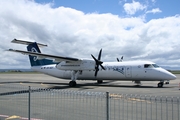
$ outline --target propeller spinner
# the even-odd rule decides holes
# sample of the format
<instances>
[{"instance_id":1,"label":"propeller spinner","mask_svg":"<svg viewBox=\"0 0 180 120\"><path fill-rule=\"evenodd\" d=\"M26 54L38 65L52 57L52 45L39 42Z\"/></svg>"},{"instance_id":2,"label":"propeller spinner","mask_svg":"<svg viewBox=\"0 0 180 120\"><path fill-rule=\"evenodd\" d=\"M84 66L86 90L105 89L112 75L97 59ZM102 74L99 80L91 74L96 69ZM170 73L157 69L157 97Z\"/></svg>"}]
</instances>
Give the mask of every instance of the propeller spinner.
<instances>
[{"instance_id":1,"label":"propeller spinner","mask_svg":"<svg viewBox=\"0 0 180 120\"><path fill-rule=\"evenodd\" d=\"M91 55L95 61L95 75L94 76L96 77L99 70L99 66L101 66L101 68L105 70L105 69L102 64L104 63L101 61L100 62L101 57L102 49L101 49L98 56L98 59L96 59L91 53Z\"/></svg>"}]
</instances>

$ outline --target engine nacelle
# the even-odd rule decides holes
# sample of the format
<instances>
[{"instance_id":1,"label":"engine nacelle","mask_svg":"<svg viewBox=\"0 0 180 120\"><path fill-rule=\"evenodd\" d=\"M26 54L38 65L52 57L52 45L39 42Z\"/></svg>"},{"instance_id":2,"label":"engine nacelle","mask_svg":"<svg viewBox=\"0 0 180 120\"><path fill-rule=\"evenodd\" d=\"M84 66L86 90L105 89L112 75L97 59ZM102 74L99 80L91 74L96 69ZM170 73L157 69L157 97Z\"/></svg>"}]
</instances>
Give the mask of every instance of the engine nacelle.
<instances>
[{"instance_id":1,"label":"engine nacelle","mask_svg":"<svg viewBox=\"0 0 180 120\"><path fill-rule=\"evenodd\" d=\"M95 68L95 62L92 60L82 60L80 61L74 62L64 61L58 64L57 64L56 68L62 70L94 70Z\"/></svg>"}]
</instances>

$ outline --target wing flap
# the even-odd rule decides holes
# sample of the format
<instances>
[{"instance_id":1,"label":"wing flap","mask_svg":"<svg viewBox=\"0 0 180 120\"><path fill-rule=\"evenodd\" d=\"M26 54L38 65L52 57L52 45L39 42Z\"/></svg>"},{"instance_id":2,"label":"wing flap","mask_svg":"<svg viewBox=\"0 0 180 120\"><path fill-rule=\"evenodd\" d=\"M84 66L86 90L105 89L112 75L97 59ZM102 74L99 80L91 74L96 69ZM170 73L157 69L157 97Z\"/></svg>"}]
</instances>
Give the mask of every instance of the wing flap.
<instances>
[{"instance_id":1,"label":"wing flap","mask_svg":"<svg viewBox=\"0 0 180 120\"><path fill-rule=\"evenodd\" d=\"M66 61L80 61L80 59L68 57L64 57L60 56L52 55L39 53L27 51L18 50L10 49L8 50L6 51L8 51L21 53L25 55L37 56L39 60L40 59L48 58L53 59L57 62Z\"/></svg>"}]
</instances>

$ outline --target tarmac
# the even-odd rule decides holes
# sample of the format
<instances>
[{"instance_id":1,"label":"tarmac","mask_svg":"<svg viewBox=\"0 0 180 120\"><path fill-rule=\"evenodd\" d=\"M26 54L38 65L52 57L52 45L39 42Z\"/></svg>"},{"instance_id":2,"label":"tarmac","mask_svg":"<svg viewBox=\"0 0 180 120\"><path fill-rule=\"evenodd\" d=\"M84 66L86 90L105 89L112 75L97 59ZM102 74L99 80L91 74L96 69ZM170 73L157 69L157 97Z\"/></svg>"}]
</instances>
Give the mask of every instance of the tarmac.
<instances>
[{"instance_id":1,"label":"tarmac","mask_svg":"<svg viewBox=\"0 0 180 120\"><path fill-rule=\"evenodd\" d=\"M37 120L48 119L74 119L81 120L86 119L90 120L95 119L106 119L105 106L104 106L106 102L102 98L83 96L78 96L64 95L60 93L61 90L76 91L81 93L85 92L87 93L92 92L96 93L97 92L103 93L108 92L115 95L118 94L137 96L152 96L152 100L156 98L163 98L163 97L170 99L170 103L163 101L154 102L150 100L144 100L138 101L139 99L132 97L129 99L124 99L121 97L117 99L111 99L112 105L110 109L111 113L111 118L112 116L116 119L132 119L136 120L149 118L154 119L180 119L179 110L180 105L171 99L171 98L180 96L180 85L180 74L176 74L177 78L176 80L170 81L170 84L164 85L163 88L158 88L157 85L158 81L145 81L139 86L130 81L113 81L109 80L99 84L95 81L77 81L77 87L68 87L69 80L65 80L57 78L42 74L34 74L18 73L12 74L8 73L4 74L0 73L0 119L5 119L22 120L27 119L28 113L28 90L30 85L34 93L31 96L31 119ZM55 91L59 91L58 93L54 92L48 91L48 89ZM122 112L127 110L127 108L128 112ZM133 110L131 110L133 105Z\"/></svg>"},{"instance_id":2,"label":"tarmac","mask_svg":"<svg viewBox=\"0 0 180 120\"><path fill-rule=\"evenodd\" d=\"M28 86L39 88L43 88L60 89L64 89L78 91L87 91L102 92L106 92L122 94L133 94L142 95L161 96L168 96L179 97L180 95L180 74L176 74L177 78L178 79L170 81L170 84L164 84L163 88L158 88L157 85L158 81L143 81L142 80L141 85L136 85L134 82L130 81L112 81L110 80L104 81L100 84L95 81L91 80L85 81L87 80L77 80L77 86L72 88L68 84L70 80L66 80L53 77L43 74L33 74L19 73L11 74L7 73L9 74L0 74L0 86L7 85L5 86L11 85L21 87L27 87L28 89ZM2 90L1 93L3 92Z\"/></svg>"}]
</instances>

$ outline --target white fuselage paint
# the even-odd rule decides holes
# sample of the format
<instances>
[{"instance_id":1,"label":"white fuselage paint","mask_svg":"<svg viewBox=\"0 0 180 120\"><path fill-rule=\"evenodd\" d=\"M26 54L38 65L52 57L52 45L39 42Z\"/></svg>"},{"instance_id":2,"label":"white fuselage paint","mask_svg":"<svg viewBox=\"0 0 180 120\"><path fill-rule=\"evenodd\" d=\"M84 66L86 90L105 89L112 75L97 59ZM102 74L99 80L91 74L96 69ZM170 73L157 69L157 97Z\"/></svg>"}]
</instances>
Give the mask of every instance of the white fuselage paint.
<instances>
[{"instance_id":1,"label":"white fuselage paint","mask_svg":"<svg viewBox=\"0 0 180 120\"><path fill-rule=\"evenodd\" d=\"M103 65L106 69L107 70L102 70L100 66L99 69L98 73L96 77L94 76L95 70L83 70L80 72L79 73L77 77L77 80L117 80L122 81L126 80L133 81L155 81L168 80L172 80L176 79L176 76L164 69L160 67L145 68L144 65L147 64L155 64L155 63L147 61L131 61L127 62L104 62ZM56 77L64 79L71 79L72 70L63 70L57 69L57 65L55 64L51 64L53 65L36 66L32 67L32 70L40 72Z\"/></svg>"}]
</instances>

